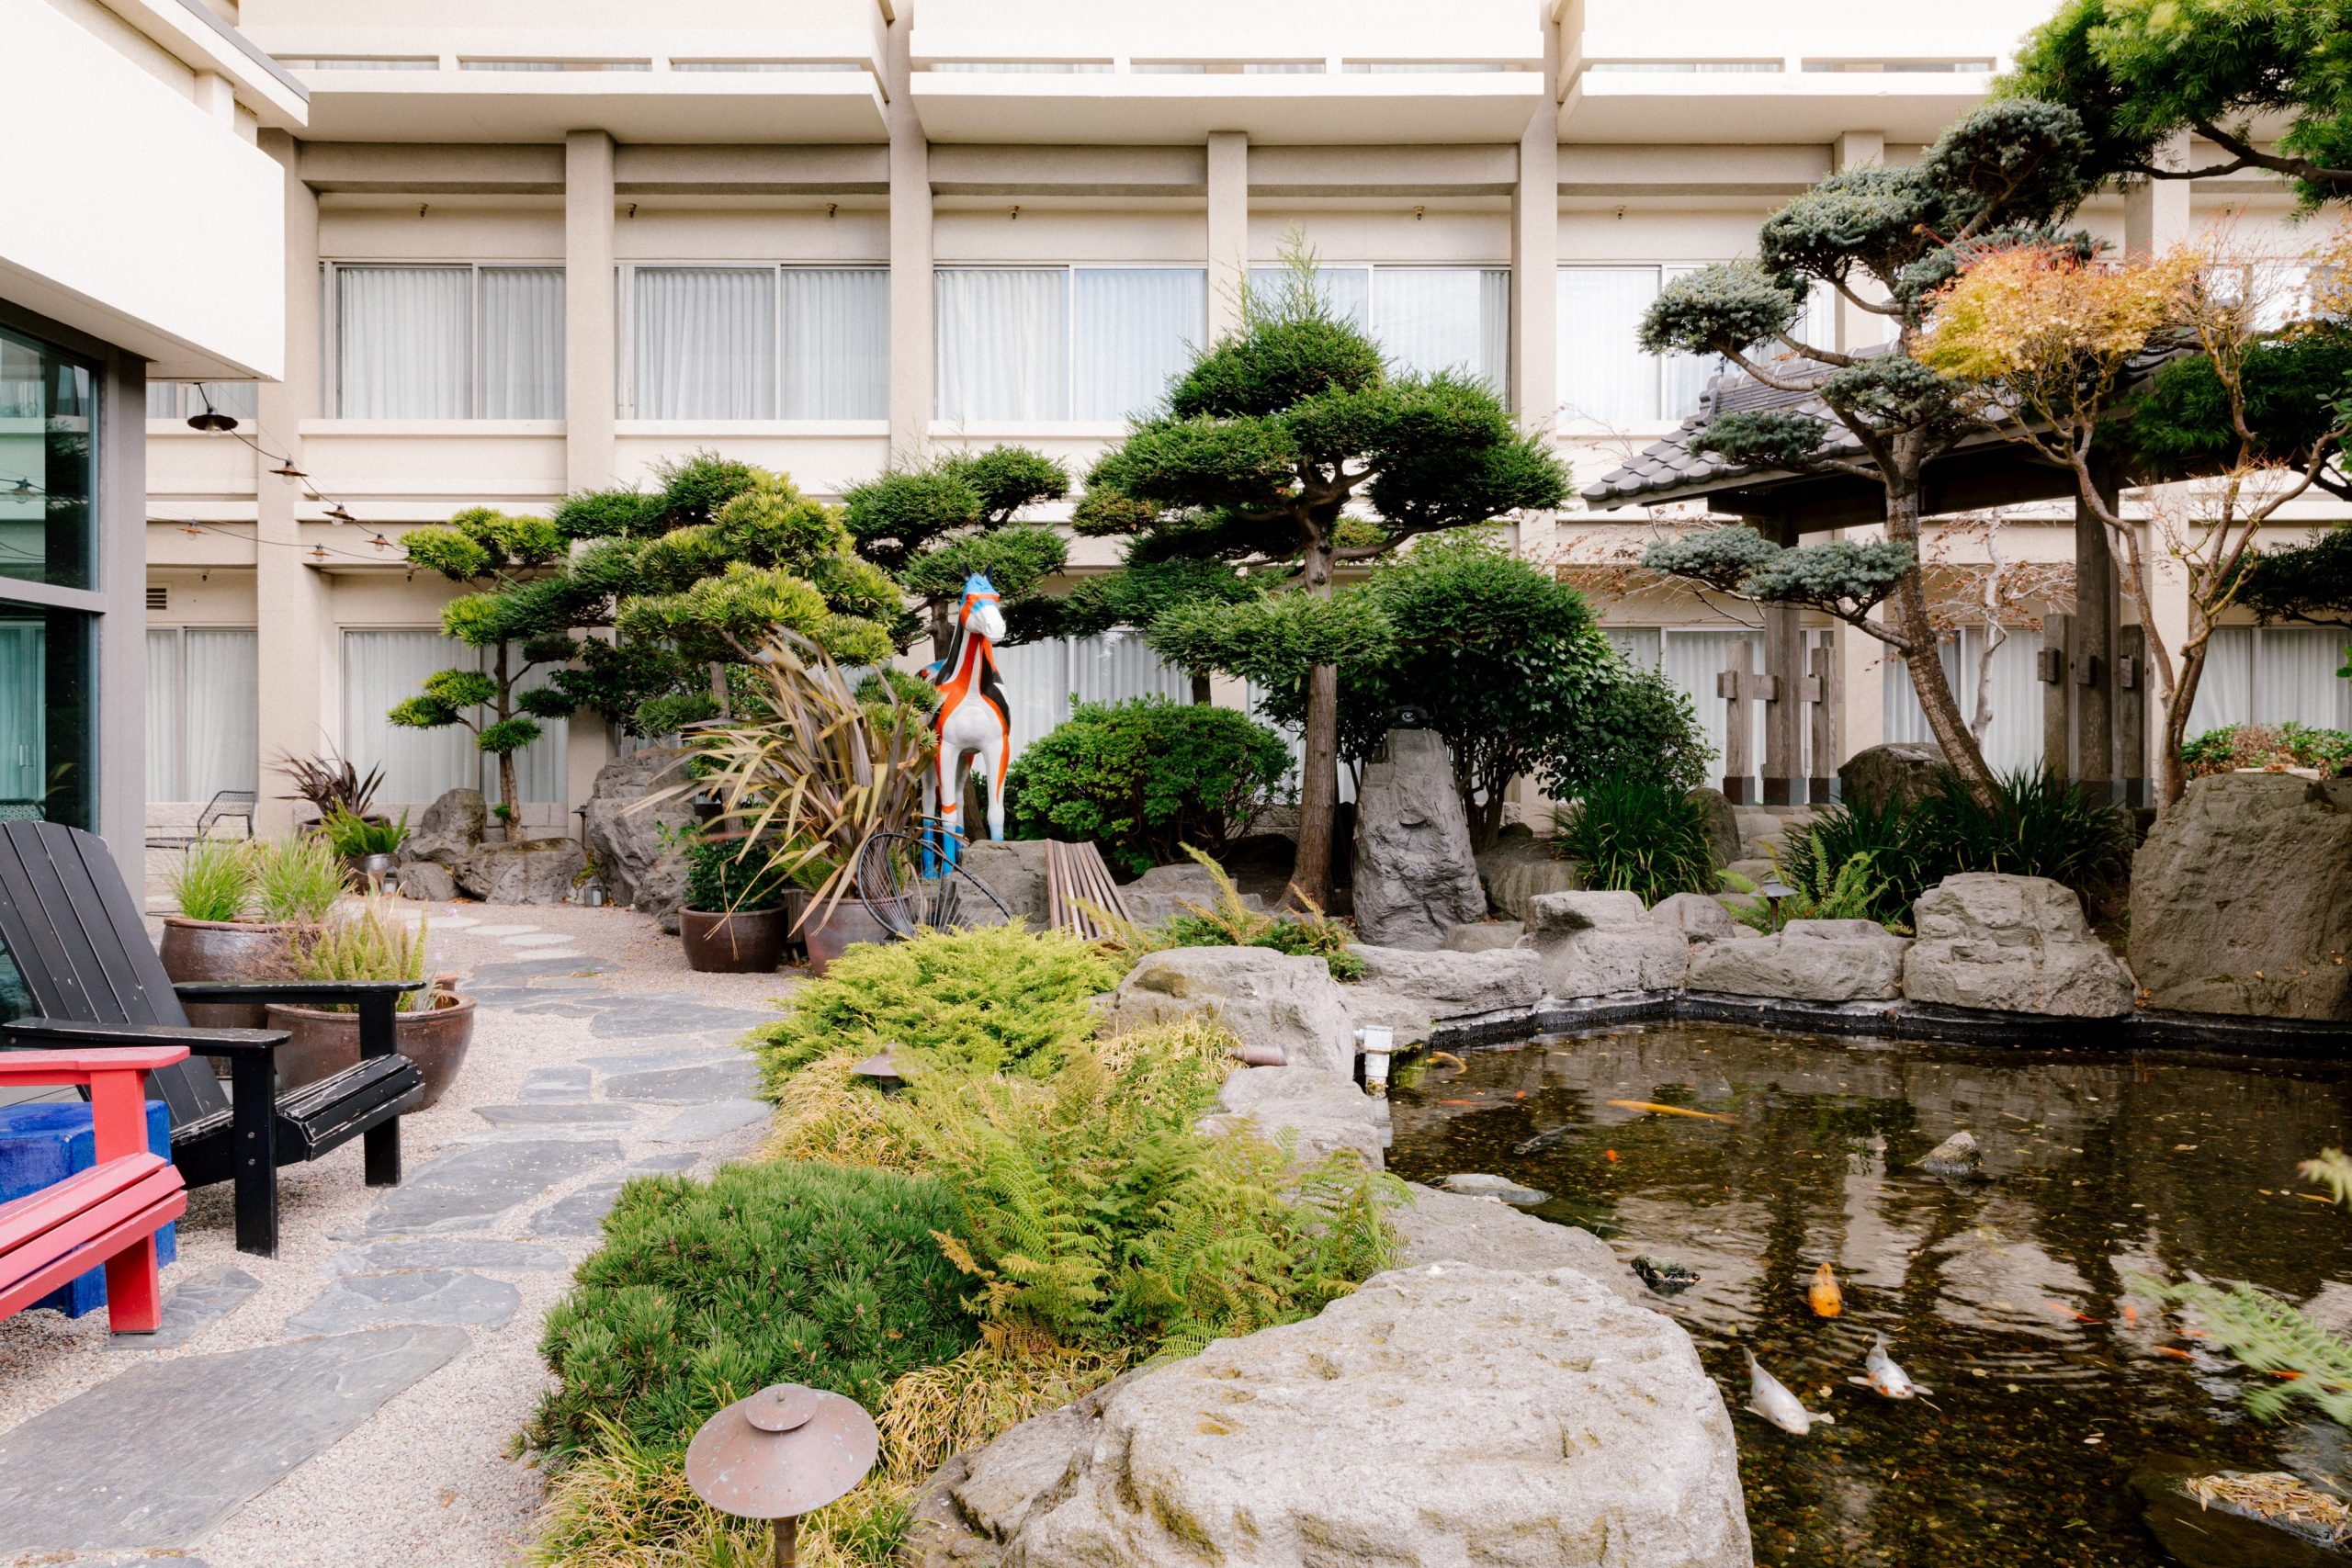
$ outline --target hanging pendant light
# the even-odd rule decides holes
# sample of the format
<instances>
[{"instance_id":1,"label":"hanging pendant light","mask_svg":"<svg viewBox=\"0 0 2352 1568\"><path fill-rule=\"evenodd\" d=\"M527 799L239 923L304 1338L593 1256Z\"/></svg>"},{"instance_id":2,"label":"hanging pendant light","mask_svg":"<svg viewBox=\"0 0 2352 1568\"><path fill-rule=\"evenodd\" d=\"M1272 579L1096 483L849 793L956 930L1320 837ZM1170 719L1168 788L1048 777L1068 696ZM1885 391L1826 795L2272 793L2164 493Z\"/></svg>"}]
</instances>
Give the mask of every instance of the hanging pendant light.
<instances>
[{"instance_id":1,"label":"hanging pendant light","mask_svg":"<svg viewBox=\"0 0 2352 1568\"><path fill-rule=\"evenodd\" d=\"M235 430L239 423L234 417L218 411L213 405L208 388L198 382L197 389L205 400L205 407L202 412L188 416L187 423L191 428L207 433L224 433Z\"/></svg>"}]
</instances>

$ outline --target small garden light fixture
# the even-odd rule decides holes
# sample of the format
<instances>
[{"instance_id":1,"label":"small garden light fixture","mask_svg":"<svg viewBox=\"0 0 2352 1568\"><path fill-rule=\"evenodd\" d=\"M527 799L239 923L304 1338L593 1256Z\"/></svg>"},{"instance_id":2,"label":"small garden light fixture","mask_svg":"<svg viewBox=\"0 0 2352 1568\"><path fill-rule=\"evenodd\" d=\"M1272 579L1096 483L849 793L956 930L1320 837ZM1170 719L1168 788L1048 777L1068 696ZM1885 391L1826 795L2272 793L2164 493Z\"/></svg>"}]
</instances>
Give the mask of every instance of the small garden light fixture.
<instances>
[{"instance_id":1,"label":"small garden light fixture","mask_svg":"<svg viewBox=\"0 0 2352 1568\"><path fill-rule=\"evenodd\" d=\"M1758 886L1757 892L1768 901L1773 930L1778 931L1781 925L1781 906L1783 899L1794 895L1797 890L1782 882L1778 876L1770 876Z\"/></svg>"},{"instance_id":2,"label":"small garden light fixture","mask_svg":"<svg viewBox=\"0 0 2352 1568\"><path fill-rule=\"evenodd\" d=\"M860 1405L844 1396L798 1384L779 1383L727 1406L704 1424L690 1444L685 1463L687 1480L697 1495L716 1510L737 1517L773 1520L775 1568L795 1568L798 1517L846 1495L870 1471L878 1452L878 1435L873 1420Z\"/></svg>"}]
</instances>

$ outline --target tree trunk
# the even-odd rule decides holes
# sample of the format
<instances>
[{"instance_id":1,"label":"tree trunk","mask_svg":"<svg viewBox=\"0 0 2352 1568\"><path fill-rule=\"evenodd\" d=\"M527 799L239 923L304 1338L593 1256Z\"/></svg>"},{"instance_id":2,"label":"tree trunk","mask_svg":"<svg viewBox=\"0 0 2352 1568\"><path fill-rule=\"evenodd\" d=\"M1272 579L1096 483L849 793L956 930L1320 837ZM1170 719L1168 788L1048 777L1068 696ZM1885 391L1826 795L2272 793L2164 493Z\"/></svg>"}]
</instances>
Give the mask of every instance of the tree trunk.
<instances>
[{"instance_id":1,"label":"tree trunk","mask_svg":"<svg viewBox=\"0 0 2352 1568\"><path fill-rule=\"evenodd\" d=\"M1207 674L1194 673L1190 676L1191 699L1193 705L1210 705L1213 701L1211 678Z\"/></svg>"},{"instance_id":2,"label":"tree trunk","mask_svg":"<svg viewBox=\"0 0 2352 1568\"><path fill-rule=\"evenodd\" d=\"M730 701L726 665L718 661L711 661L707 667L710 694L719 718L730 718Z\"/></svg>"},{"instance_id":3,"label":"tree trunk","mask_svg":"<svg viewBox=\"0 0 2352 1568\"><path fill-rule=\"evenodd\" d=\"M1915 485L1899 493L1890 485L1888 495L1887 537L1912 546L1915 565L1902 579L1889 602L1896 629L1911 648L1905 664L1931 733L1949 764L1980 803L1989 807L1994 802L1996 783L1936 655L1937 637L1928 612L1921 571L1917 564L1920 520L1918 493Z\"/></svg>"},{"instance_id":4,"label":"tree trunk","mask_svg":"<svg viewBox=\"0 0 2352 1568\"><path fill-rule=\"evenodd\" d=\"M948 656L955 628L947 600L933 599L927 604L934 661L943 663Z\"/></svg>"},{"instance_id":5,"label":"tree trunk","mask_svg":"<svg viewBox=\"0 0 2352 1568\"><path fill-rule=\"evenodd\" d=\"M2205 665L2210 637L2182 649L2177 687L2171 703L2165 710L2162 752L2159 762L2157 807L2161 814L2181 800L2188 779L2181 752L2187 739L2186 732Z\"/></svg>"},{"instance_id":6,"label":"tree trunk","mask_svg":"<svg viewBox=\"0 0 2352 1568\"><path fill-rule=\"evenodd\" d=\"M517 778L511 750L501 750L497 754L500 801L507 809L503 835L508 842L519 842L523 837L523 827L520 821ZM496 688L496 715L501 725L513 717L514 675L511 671L509 645L502 640L497 646L493 672Z\"/></svg>"},{"instance_id":7,"label":"tree trunk","mask_svg":"<svg viewBox=\"0 0 2352 1568\"><path fill-rule=\"evenodd\" d=\"M1317 665L1310 670L1304 727L1299 827L1291 896L1309 899L1320 906L1329 905L1337 800L1337 668L1332 665ZM1317 538L1305 552L1303 591L1329 598L1330 589L1331 557L1329 542Z\"/></svg>"}]
</instances>

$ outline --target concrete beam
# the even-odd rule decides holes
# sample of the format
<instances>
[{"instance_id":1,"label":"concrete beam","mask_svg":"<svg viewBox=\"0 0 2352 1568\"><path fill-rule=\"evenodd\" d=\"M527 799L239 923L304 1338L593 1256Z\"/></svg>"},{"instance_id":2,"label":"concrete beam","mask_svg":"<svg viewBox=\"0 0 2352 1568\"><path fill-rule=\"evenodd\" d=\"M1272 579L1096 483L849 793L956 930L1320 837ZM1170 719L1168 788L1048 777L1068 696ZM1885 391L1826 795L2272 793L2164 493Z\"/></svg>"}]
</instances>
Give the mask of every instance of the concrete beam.
<instances>
[{"instance_id":1,"label":"concrete beam","mask_svg":"<svg viewBox=\"0 0 2352 1568\"><path fill-rule=\"evenodd\" d=\"M775 145L688 145L648 144L620 146L616 152L614 185L619 196L670 195L883 196L889 191L889 155L886 146L853 144Z\"/></svg>"},{"instance_id":2,"label":"concrete beam","mask_svg":"<svg viewBox=\"0 0 2352 1568\"><path fill-rule=\"evenodd\" d=\"M1558 193L1564 197L1786 197L1809 187L1830 171L1827 150L1819 145L1705 145L1657 147L1577 142L1557 147Z\"/></svg>"},{"instance_id":3,"label":"concrete beam","mask_svg":"<svg viewBox=\"0 0 2352 1568\"><path fill-rule=\"evenodd\" d=\"M929 140L916 113L910 84L910 8L902 8L887 27L885 80L888 94L890 276L889 436L893 461L917 458L927 442L934 398L933 216Z\"/></svg>"},{"instance_id":4,"label":"concrete beam","mask_svg":"<svg viewBox=\"0 0 2352 1568\"><path fill-rule=\"evenodd\" d=\"M299 176L315 191L329 193L446 195L560 195L565 187L566 150L563 145L503 144L299 142Z\"/></svg>"},{"instance_id":5,"label":"concrete beam","mask_svg":"<svg viewBox=\"0 0 2352 1568\"><path fill-rule=\"evenodd\" d=\"M1206 152L1203 146L1042 146L942 143L929 149L930 189L939 196L1204 197L1209 180Z\"/></svg>"},{"instance_id":6,"label":"concrete beam","mask_svg":"<svg viewBox=\"0 0 2352 1568\"><path fill-rule=\"evenodd\" d=\"M1489 145L1254 146L1250 162L1250 195L1254 197L1408 197L1510 196L1519 180L1519 147L1512 143Z\"/></svg>"},{"instance_id":7,"label":"concrete beam","mask_svg":"<svg viewBox=\"0 0 2352 1568\"><path fill-rule=\"evenodd\" d=\"M1516 150L1517 170L1512 194L1511 240L1510 395L1521 423L1532 428L1550 429L1559 402L1556 372L1557 268L1559 257L1559 147L1556 136L1555 92L1547 91ZM1560 63L1561 42L1558 26L1547 17L1544 27L1547 82L1556 85Z\"/></svg>"}]
</instances>

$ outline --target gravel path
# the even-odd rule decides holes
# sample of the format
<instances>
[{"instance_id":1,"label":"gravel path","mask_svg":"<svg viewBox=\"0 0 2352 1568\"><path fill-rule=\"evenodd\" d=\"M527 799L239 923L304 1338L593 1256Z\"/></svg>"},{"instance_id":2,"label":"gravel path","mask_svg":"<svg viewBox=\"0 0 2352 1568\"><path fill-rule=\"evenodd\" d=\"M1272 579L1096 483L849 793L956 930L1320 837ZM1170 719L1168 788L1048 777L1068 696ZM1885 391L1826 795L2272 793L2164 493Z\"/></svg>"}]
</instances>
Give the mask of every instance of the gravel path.
<instances>
[{"instance_id":1,"label":"gravel path","mask_svg":"<svg viewBox=\"0 0 2352 1568\"><path fill-rule=\"evenodd\" d=\"M235 1253L229 1187L196 1191L178 1231L179 1260L165 1269L168 1348L112 1348L102 1310L73 1322L45 1311L0 1319L0 1563L169 1562L220 1568L480 1567L519 1561L542 1495L537 1472L508 1456L513 1438L548 1382L536 1350L540 1329L622 1179L639 1169L709 1169L756 1147L765 1123L738 1039L793 982L790 976L710 976L686 970L676 941L627 910L459 905L427 908L438 969L458 971L481 1004L464 1071L440 1105L403 1119L404 1186L366 1189L357 1143L280 1175L281 1256L266 1260ZM333 1362L346 1348L354 1367L319 1393L287 1394L302 1360ZM189 1393L236 1389L241 1377L259 1391L248 1412L187 1409ZM89 1474L86 1497L33 1506L57 1476ZM180 1430L191 1453L140 1439ZM362 1388L368 1369L393 1389L387 1399ZM292 1414L334 1430L305 1439Z\"/></svg>"}]
</instances>

